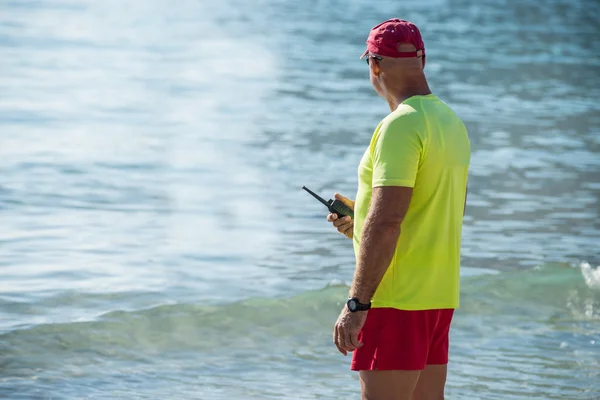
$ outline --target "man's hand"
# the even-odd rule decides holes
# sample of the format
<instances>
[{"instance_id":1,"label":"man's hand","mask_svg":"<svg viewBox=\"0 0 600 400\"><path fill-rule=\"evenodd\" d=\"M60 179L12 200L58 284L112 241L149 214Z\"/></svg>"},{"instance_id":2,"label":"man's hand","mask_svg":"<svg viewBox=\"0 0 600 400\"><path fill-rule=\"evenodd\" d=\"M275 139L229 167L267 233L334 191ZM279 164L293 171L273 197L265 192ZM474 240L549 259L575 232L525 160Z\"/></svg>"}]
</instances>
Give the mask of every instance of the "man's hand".
<instances>
[{"instance_id":1,"label":"man's hand","mask_svg":"<svg viewBox=\"0 0 600 400\"><path fill-rule=\"evenodd\" d=\"M363 346L363 343L358 341L358 336L366 321L368 311L364 311L350 312L345 305L335 325L333 336L334 343L340 352L344 355L357 349Z\"/></svg>"},{"instance_id":2,"label":"man's hand","mask_svg":"<svg viewBox=\"0 0 600 400\"><path fill-rule=\"evenodd\" d=\"M348 216L344 217L338 219L337 215L333 213L329 213L327 217L327 222L332 222L334 227L342 234L351 239L353 238L353 230L354 222L352 218ZM335 192L334 198L339 201L350 207L353 211L355 202Z\"/></svg>"}]
</instances>

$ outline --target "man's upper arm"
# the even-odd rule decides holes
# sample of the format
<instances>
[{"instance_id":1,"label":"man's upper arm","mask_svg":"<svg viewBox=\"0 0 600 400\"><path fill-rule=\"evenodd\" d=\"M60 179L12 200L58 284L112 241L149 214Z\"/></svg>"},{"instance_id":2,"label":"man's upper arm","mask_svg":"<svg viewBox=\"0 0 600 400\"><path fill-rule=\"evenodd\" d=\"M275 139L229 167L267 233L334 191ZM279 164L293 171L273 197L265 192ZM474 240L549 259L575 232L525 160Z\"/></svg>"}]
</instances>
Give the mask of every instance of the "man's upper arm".
<instances>
[{"instance_id":1,"label":"man's upper arm","mask_svg":"<svg viewBox=\"0 0 600 400\"><path fill-rule=\"evenodd\" d=\"M422 141L417 131L401 121L392 121L391 124L382 124L371 145L373 170L371 212L377 220L393 222L402 222L410 203L423 148Z\"/></svg>"},{"instance_id":2,"label":"man's upper arm","mask_svg":"<svg viewBox=\"0 0 600 400\"><path fill-rule=\"evenodd\" d=\"M371 205L369 210L371 221L380 224L385 224L389 223L394 225L402 223L410 204L413 188L400 186L388 186L384 187L377 187L373 188Z\"/></svg>"},{"instance_id":3,"label":"man's upper arm","mask_svg":"<svg viewBox=\"0 0 600 400\"><path fill-rule=\"evenodd\" d=\"M417 131L407 123L401 120L397 120L390 123L381 125L371 144L371 151L373 170L372 187L389 186L395 186L414 187L417 173L422 153L423 147L422 141Z\"/></svg>"}]
</instances>

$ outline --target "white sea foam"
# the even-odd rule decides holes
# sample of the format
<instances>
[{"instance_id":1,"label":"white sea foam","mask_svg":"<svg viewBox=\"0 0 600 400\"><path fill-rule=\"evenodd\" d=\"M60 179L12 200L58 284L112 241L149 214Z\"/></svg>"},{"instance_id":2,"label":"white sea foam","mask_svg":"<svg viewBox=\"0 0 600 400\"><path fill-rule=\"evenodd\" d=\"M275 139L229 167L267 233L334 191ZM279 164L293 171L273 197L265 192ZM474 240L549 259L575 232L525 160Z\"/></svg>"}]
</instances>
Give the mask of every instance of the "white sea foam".
<instances>
[{"instance_id":1,"label":"white sea foam","mask_svg":"<svg viewBox=\"0 0 600 400\"><path fill-rule=\"evenodd\" d=\"M596 267L597 268L592 267L589 263L585 262L580 265L580 269L585 281L587 286L593 289L600 289L600 266Z\"/></svg>"}]
</instances>

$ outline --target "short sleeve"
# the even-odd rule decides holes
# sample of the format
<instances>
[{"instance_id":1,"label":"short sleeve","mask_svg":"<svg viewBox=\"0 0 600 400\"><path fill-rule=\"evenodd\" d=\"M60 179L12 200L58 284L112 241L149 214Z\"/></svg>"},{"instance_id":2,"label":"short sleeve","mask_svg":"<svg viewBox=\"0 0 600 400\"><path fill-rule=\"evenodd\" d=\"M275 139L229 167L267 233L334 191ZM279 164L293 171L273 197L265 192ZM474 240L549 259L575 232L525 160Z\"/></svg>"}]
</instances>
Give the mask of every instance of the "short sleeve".
<instances>
[{"instance_id":1,"label":"short sleeve","mask_svg":"<svg viewBox=\"0 0 600 400\"><path fill-rule=\"evenodd\" d=\"M381 124L374 136L371 145L371 151L373 172L372 179L372 187L389 186L395 186L414 187L423 148L423 143L416 129L398 120Z\"/></svg>"}]
</instances>

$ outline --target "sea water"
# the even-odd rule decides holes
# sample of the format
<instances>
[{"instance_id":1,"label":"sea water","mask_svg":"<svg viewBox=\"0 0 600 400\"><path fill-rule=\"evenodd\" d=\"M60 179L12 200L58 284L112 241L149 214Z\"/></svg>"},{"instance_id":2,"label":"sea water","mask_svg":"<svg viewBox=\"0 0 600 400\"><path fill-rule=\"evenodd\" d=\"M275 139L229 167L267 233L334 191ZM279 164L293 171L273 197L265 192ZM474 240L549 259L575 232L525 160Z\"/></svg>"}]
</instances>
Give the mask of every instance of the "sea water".
<instances>
[{"instance_id":1,"label":"sea water","mask_svg":"<svg viewBox=\"0 0 600 400\"><path fill-rule=\"evenodd\" d=\"M420 26L427 47L427 75L433 91L463 118L469 130L473 150L463 244L462 303L452 328L447 397L451 399L600 399L600 201L600 170L599 3L593 0L453 1L244 1L12 1L0 2L0 399L359 399L359 380L330 341L333 324L346 297L355 264L351 245L325 222L325 209L300 189L303 184L329 198L336 191L353 198L356 188L356 167L376 125L389 109L370 87L367 65L360 58L369 29L384 19L400 16Z\"/></svg>"}]
</instances>

